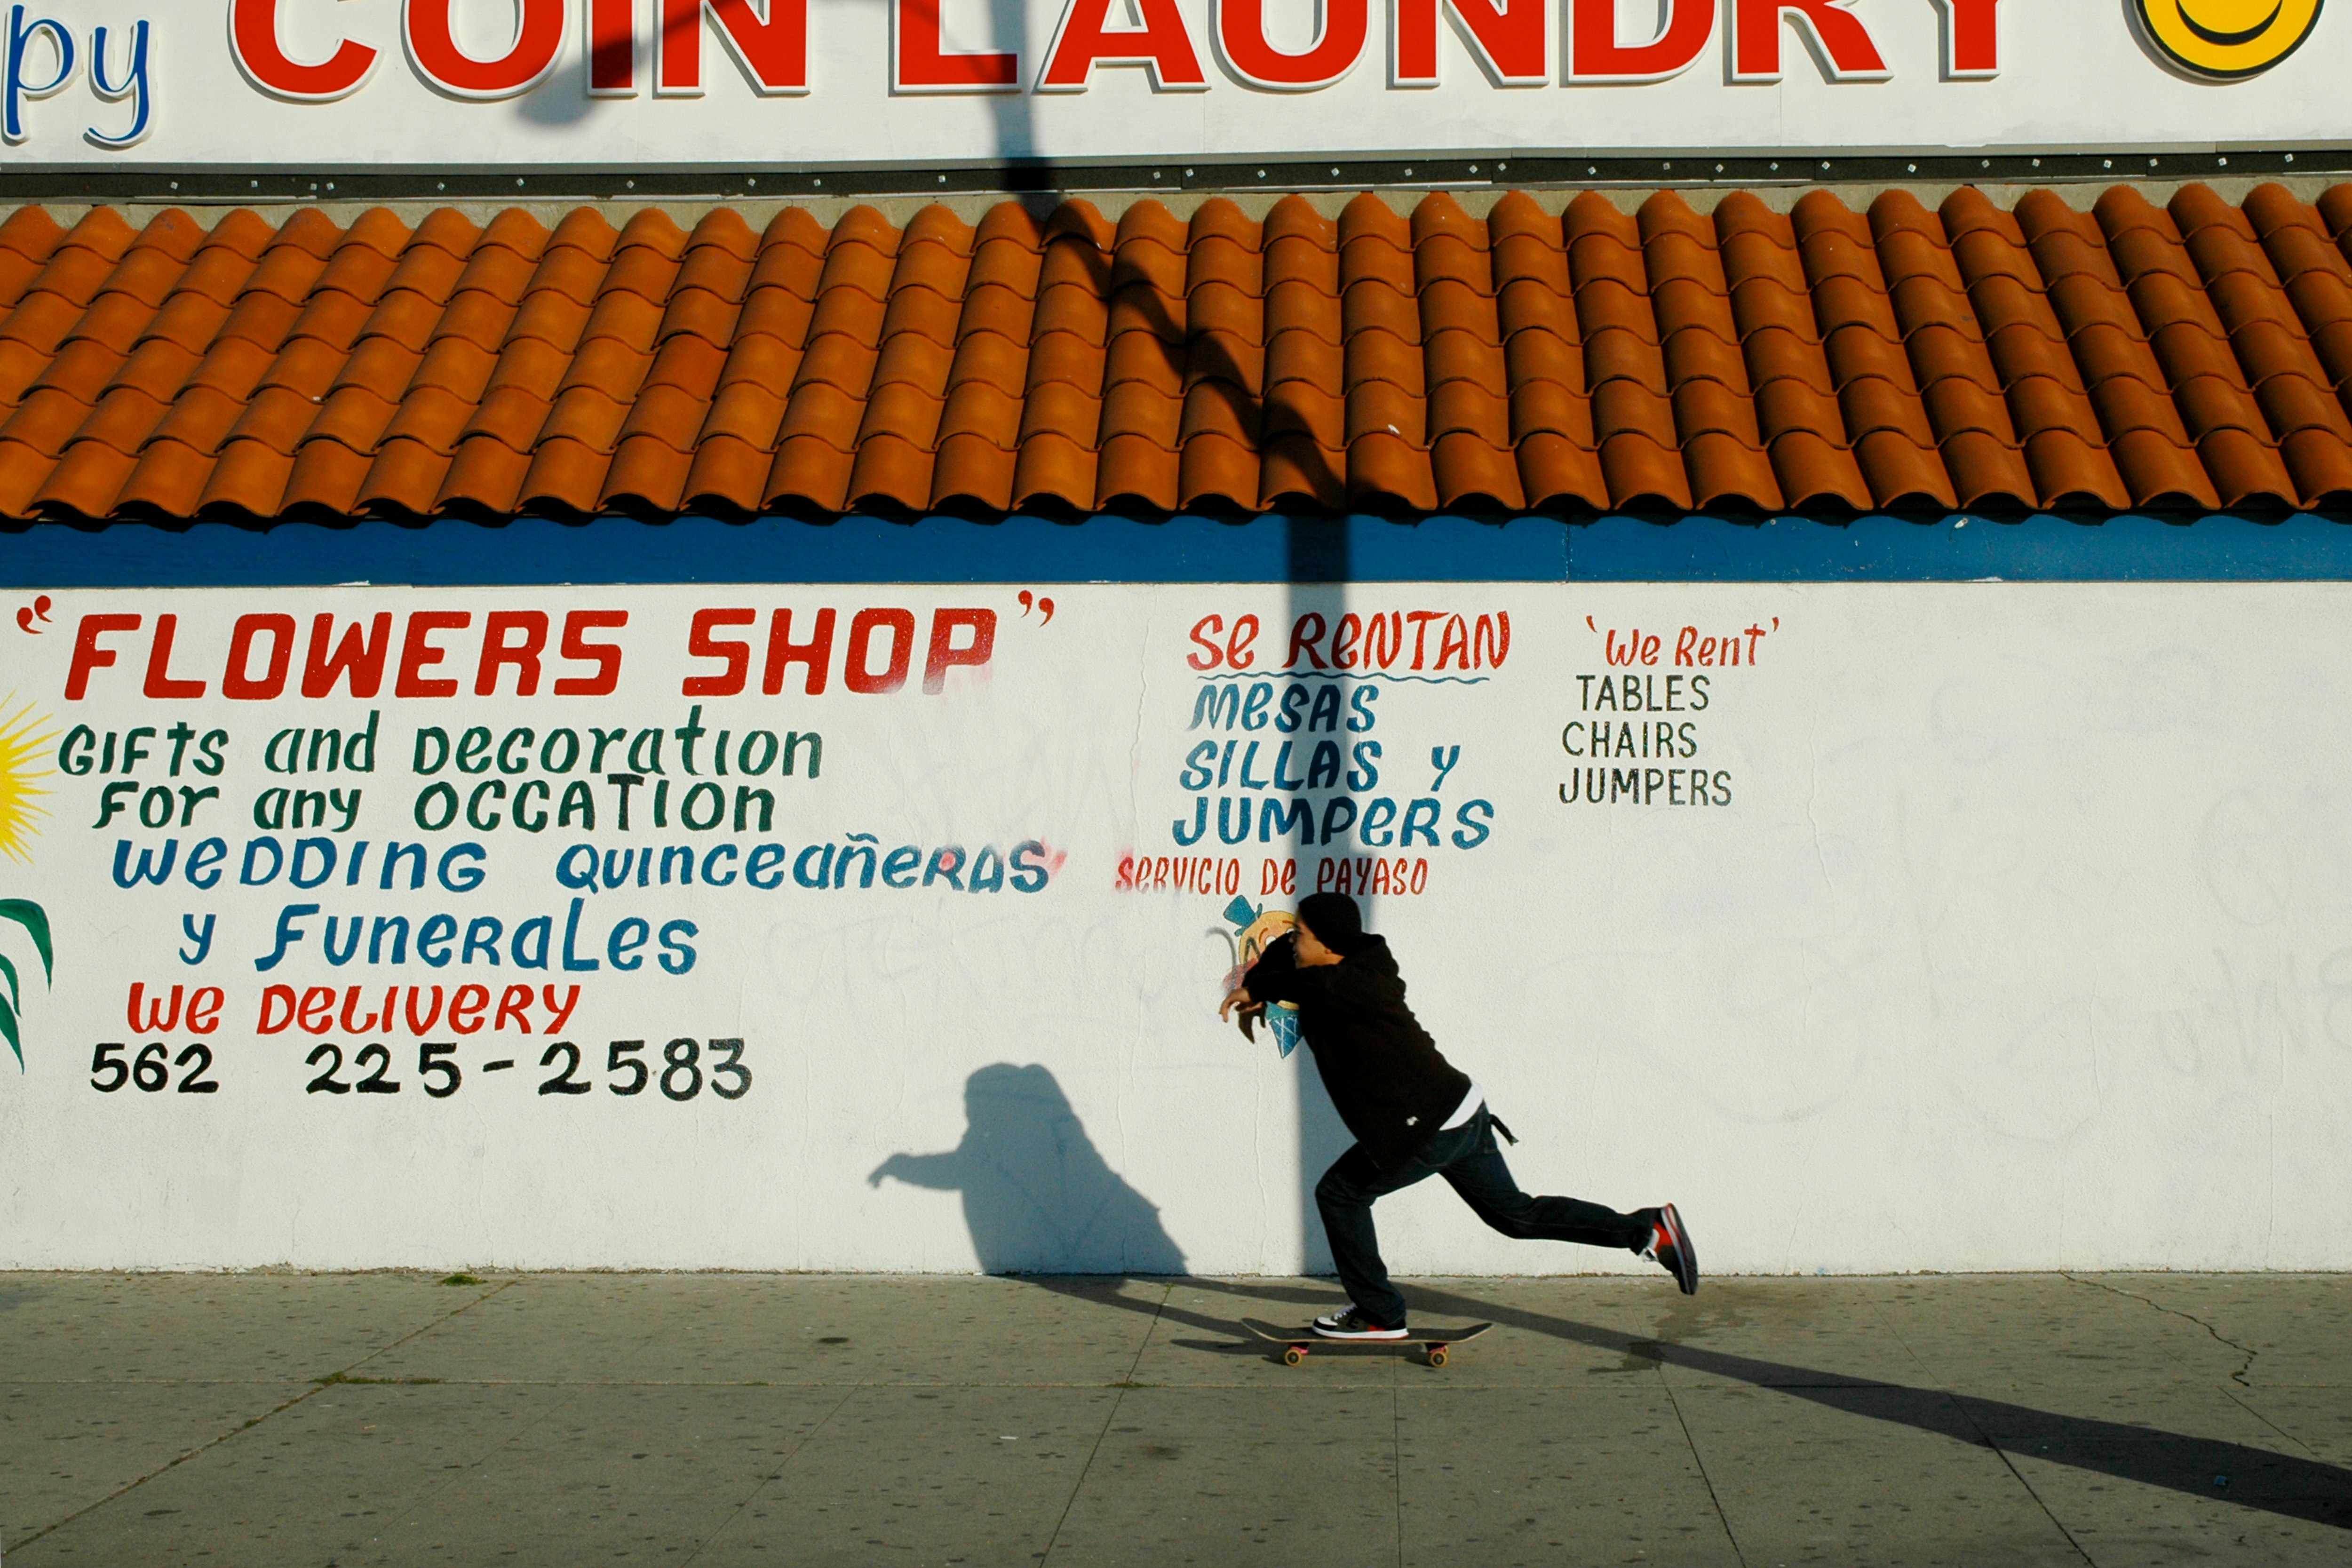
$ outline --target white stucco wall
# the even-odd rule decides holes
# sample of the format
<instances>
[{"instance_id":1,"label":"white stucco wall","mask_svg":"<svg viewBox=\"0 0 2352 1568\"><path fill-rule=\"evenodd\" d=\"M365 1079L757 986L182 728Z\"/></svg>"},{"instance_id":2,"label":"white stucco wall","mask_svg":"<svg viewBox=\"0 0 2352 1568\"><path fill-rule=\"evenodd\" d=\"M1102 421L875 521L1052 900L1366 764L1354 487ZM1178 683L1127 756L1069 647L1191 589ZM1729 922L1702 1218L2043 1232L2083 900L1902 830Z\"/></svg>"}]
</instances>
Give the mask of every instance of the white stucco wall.
<instances>
[{"instance_id":1,"label":"white stucco wall","mask_svg":"<svg viewBox=\"0 0 2352 1568\"><path fill-rule=\"evenodd\" d=\"M611 1267L1291 1271L1323 1260L1306 1189L1345 1142L1307 1066L1214 1020L1235 926L1230 891L1120 890L1123 858L1231 857L1247 902L1260 905L1267 864L1342 857L1341 846L1219 845L1216 801L1289 795L1239 781L1306 774L1315 741L1380 742L1379 781L1351 798L1439 802L1437 841L1384 854L1426 864L1423 890L1370 899L1423 1022L1525 1140L1509 1155L1524 1184L1625 1206L1675 1200L1717 1272L2058 1268L2333 1268L2352 1265L2351 679L2339 649L2352 592L2338 586L1444 586L1073 587L1004 588L793 587L58 593L52 630L10 637L5 682L50 735L156 729L137 771L36 777L47 814L0 866L0 896L38 902L55 928L55 985L19 926L0 925L22 983L24 1070L0 1058L0 1267ZM624 834L600 780L596 829L466 825L419 829L421 789L541 777L538 746L556 728L665 729L671 826L649 830L645 784ZM705 730L821 732L822 773L782 781L771 831L677 826L687 775L675 732L698 701ZM1383 1237L1398 1271L1533 1273L1637 1267L1629 1259L1492 1236L1435 1183L1382 1205ZM1728 805L1563 804L1566 724L1665 721L1695 755L1618 766L1700 769ZM1042 890L800 887L789 865L854 833L921 851L985 846L1050 871ZM717 843L782 845L779 886L566 888L560 857L693 844L699 867ZM500 963L328 962L325 917L497 919ZM609 1041L708 1041L734 1036L752 1079L740 1100L613 1094ZM1298 616L1400 616L1391 679L1284 679L1280 668ZM373 700L299 695L315 614L362 623L393 615L383 689ZM759 694L771 610L839 612L826 692ZM523 608L552 615L540 693L472 696L486 614ZM95 1047L206 1044L215 1093L92 1088ZM750 607L749 695L688 697L689 620L702 607ZM850 692L840 662L854 614L906 607L919 643L903 689ZM285 727L361 727L379 712L376 770L329 778L270 773L266 743ZM626 608L615 692L554 696L566 611ZM220 680L238 616L295 617L286 695L230 701ZM532 729L521 773L415 776L416 730ZM1261 624L1237 695L1267 679L1272 705L1192 728L1206 654L1246 614ZM488 987L478 1032L364 1026L387 989ZM478 889L378 886L386 841L482 845ZM339 868L313 889L237 885L246 844L331 839ZM935 609L993 610L992 656L920 690ZM614 972L606 936L625 919L693 923L691 970ZM320 784L363 790L351 829L256 827L263 791ZM399 1094L306 1092L315 1047L383 1041ZM460 696L394 695L414 611L470 611L467 627L426 633ZM221 989L213 1033L129 1027L129 986ZM542 1094L547 996L573 986L585 1094ZM1510 619L1501 666L1433 668L1452 615ZM1377 690L1341 706L1368 730L1279 729L1282 689ZM268 986L332 989L334 1021L258 1032ZM171 725L228 731L218 778L168 777ZM96 642L119 657L65 698L81 616L142 616ZM166 678L205 681L200 699L142 696L159 614L177 616ZM167 831L134 821L155 784L222 789ZM1675 666L1683 626L1741 636L1738 668ZM116 886L123 839L179 857L165 886ZM446 1099L425 1093L419 1040L450 1042L464 1079ZM1623 676L1688 702L1706 676L1704 710L1626 714ZM1656 665L1612 666L1605 645L1634 629L1662 637ZM228 851L217 886L191 886L186 856L215 835ZM549 919L549 969L517 968L516 928ZM1227 787L1186 788L1187 754L1207 739ZM533 986L528 1032L489 1016L516 983ZM129 809L100 829L103 786L130 777ZM1432 611L1421 676L1409 680L1414 612ZM288 905L304 936L265 972ZM217 918L203 963L182 962L205 916ZM1203 797L1204 843L1174 842Z\"/></svg>"}]
</instances>

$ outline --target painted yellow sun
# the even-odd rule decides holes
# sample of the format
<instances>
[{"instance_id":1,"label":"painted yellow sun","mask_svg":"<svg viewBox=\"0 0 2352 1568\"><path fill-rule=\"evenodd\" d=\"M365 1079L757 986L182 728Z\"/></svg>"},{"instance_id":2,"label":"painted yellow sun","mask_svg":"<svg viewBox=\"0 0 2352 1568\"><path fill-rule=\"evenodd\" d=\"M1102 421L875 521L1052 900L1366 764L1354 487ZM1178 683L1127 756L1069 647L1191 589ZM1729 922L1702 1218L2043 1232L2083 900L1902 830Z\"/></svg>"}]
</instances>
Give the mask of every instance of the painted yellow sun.
<instances>
[{"instance_id":1,"label":"painted yellow sun","mask_svg":"<svg viewBox=\"0 0 2352 1568\"><path fill-rule=\"evenodd\" d=\"M29 862L28 842L37 831L36 820L48 814L37 798L50 793L34 781L49 776L53 770L44 764L54 732L47 727L47 719L29 704L17 704L13 692L0 701L0 854L22 862Z\"/></svg>"}]
</instances>

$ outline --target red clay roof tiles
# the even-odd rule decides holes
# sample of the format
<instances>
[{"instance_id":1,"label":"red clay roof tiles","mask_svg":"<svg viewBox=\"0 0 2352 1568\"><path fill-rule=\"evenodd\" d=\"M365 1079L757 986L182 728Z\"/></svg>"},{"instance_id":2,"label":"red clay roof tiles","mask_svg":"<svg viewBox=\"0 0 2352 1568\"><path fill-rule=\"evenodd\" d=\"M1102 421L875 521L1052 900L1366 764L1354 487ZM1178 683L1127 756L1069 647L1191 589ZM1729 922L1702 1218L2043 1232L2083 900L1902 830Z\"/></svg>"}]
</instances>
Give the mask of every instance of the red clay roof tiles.
<instances>
[{"instance_id":1,"label":"red clay roof tiles","mask_svg":"<svg viewBox=\"0 0 2352 1568\"><path fill-rule=\"evenodd\" d=\"M809 508L1397 507L1714 507L2347 504L2352 484L2352 186L2305 205L2274 184L2233 205L2193 184L2161 207L2122 187L2081 212L2044 189L2006 209L1968 189L1932 210L1895 191L1858 213L1815 191L1785 215L1737 193L1706 215L1664 192L1630 215L1588 193L1556 216L1513 194L1480 219L1441 194L1402 213L1363 195L1332 219L1290 196L1257 222L1220 198L1183 220L1148 199L1113 217L1074 201L1042 217L1008 202L972 225L933 206L899 229L861 206L828 228L795 207L755 233L736 210L714 208L688 231L650 208L618 228L584 207L550 229L519 210L479 226L447 210L409 227L380 209L341 229L313 209L276 228L240 210L206 227L173 210L136 229L103 207L65 230L35 207L0 220L0 516L189 518L217 508L234 514Z\"/></svg>"}]
</instances>

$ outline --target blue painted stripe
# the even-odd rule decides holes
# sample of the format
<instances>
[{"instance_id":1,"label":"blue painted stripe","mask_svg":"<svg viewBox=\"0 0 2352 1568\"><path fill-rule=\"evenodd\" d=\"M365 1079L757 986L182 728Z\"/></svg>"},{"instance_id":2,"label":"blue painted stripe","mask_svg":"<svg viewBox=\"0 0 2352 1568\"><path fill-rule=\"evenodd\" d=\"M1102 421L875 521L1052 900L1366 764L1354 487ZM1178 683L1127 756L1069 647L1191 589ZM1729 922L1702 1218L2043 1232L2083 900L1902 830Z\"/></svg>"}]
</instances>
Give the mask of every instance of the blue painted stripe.
<instances>
[{"instance_id":1,"label":"blue painted stripe","mask_svg":"<svg viewBox=\"0 0 2352 1568\"><path fill-rule=\"evenodd\" d=\"M771 518L739 523L696 516L659 523L605 517L573 524L532 518L493 526L449 520L417 528L369 520L337 527L293 521L259 531L210 522L178 530L128 523L90 530L45 522L0 535L0 587L265 586L367 583L433 585L668 583L927 583L1400 581L2205 581L2352 579L2352 520L2305 513L2271 521L2218 513L2184 523L2130 514L2088 522L2043 514L2008 523L1957 515L1925 521L1874 515L1839 525L1790 516L1752 522L1695 515L1664 521L1618 516L1571 524L1550 517L1262 518L1234 521L1188 515L1150 521L1105 514L1071 524L1022 515L990 523L937 516L905 523L858 516L821 523Z\"/></svg>"}]
</instances>

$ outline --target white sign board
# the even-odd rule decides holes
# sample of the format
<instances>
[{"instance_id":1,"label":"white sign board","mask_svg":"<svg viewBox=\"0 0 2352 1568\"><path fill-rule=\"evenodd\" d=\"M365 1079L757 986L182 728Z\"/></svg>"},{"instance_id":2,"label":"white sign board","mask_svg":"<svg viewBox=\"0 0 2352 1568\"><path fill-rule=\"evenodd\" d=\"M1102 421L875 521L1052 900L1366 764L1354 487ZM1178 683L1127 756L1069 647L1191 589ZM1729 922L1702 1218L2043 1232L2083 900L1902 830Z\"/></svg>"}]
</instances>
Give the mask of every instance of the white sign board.
<instances>
[{"instance_id":1,"label":"white sign board","mask_svg":"<svg viewBox=\"0 0 2352 1568\"><path fill-rule=\"evenodd\" d=\"M2352 59L2352 23L2309 0L2126 0L2123 5L2000 5L1994 0L199 0L161 10L142 0L35 0L0 12L0 89L9 157L19 163L468 167L981 163L1020 158L1140 161L1197 157L1567 150L1831 150L2285 147L2341 141L2340 84Z\"/></svg>"},{"instance_id":2,"label":"white sign board","mask_svg":"<svg viewBox=\"0 0 2352 1568\"><path fill-rule=\"evenodd\" d=\"M1684 1208L1714 1269L2348 1267L2352 1240L2352 792L2336 763L2352 714L2343 586L1398 586L696 588L56 592L16 606L0 752L0 925L13 1056L0 1056L0 1267L427 1266L1287 1271L1323 1256L1307 1192L1345 1142L1307 1058L1216 1022L1236 959L1305 891L1350 891L1393 943L1421 1019L1525 1140L1509 1156L1529 1189ZM1631 1259L1493 1237L1435 1183L1383 1205L1392 1262L1409 1272L1534 1272L1629 1266Z\"/></svg>"}]
</instances>

